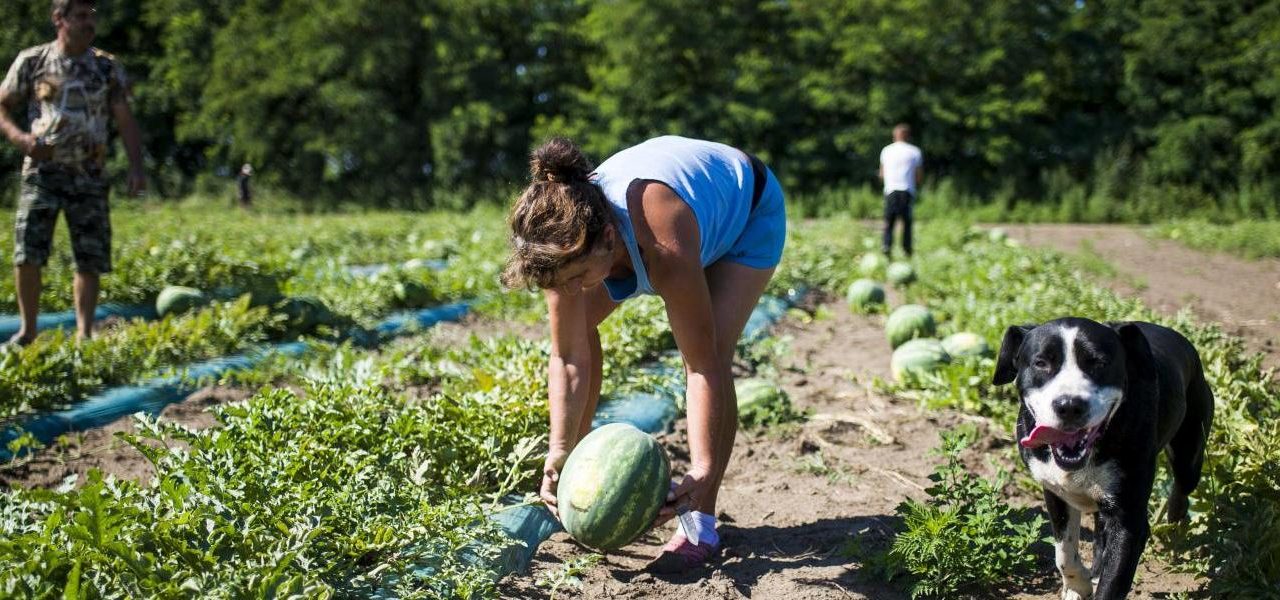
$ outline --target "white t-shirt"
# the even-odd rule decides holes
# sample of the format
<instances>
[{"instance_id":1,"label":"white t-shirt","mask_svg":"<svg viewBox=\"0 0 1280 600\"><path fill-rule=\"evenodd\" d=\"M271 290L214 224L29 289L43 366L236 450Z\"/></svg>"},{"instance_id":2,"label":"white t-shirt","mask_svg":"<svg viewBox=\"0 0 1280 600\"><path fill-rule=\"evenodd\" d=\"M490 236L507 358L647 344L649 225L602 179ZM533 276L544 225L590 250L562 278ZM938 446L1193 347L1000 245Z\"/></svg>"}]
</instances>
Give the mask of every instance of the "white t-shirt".
<instances>
[{"instance_id":1,"label":"white t-shirt","mask_svg":"<svg viewBox=\"0 0 1280 600\"><path fill-rule=\"evenodd\" d=\"M917 193L916 186L916 173L923 163L922 152L918 147L906 142L895 142L882 149L880 156L880 161L883 172L884 192L886 196L896 191L909 191L914 197Z\"/></svg>"}]
</instances>

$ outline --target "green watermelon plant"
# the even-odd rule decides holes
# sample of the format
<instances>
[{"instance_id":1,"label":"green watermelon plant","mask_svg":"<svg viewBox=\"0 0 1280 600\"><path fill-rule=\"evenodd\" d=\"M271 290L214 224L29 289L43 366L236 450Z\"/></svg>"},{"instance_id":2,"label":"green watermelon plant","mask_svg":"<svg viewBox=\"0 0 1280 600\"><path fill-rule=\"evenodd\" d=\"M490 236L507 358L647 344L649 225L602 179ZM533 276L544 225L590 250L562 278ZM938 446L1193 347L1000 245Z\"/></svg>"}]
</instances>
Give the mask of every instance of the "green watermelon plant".
<instances>
[{"instance_id":1,"label":"green watermelon plant","mask_svg":"<svg viewBox=\"0 0 1280 600\"><path fill-rule=\"evenodd\" d=\"M150 377L169 374L175 366L244 351L266 340L272 325L265 309L249 307L246 298L236 302L214 304L204 310L151 322L139 322L108 330L89 340L78 342L70 332L57 331L44 334L31 345L23 349L10 348L0 353L0 421L11 419L32 411L63 408L88 395L105 387L130 383Z\"/></svg>"},{"instance_id":2,"label":"green watermelon plant","mask_svg":"<svg viewBox=\"0 0 1280 600\"><path fill-rule=\"evenodd\" d=\"M973 443L975 436L972 428L941 433L942 444L937 451L945 461L929 476L933 484L926 491L930 497L926 501L906 500L897 509L896 514L902 518L903 528L898 533L888 554L888 566L910 578L912 597L956 597L981 590L1016 589L1016 582L1032 573L1038 558L1030 546L1038 542L1050 540L1042 534L1047 522L1031 509L1013 509L1003 501L1001 491L1008 480L1008 474L999 469L993 479L985 479L974 474L961 460L960 454Z\"/></svg>"},{"instance_id":3,"label":"green watermelon plant","mask_svg":"<svg viewBox=\"0 0 1280 600\"><path fill-rule=\"evenodd\" d=\"M508 336L472 341L459 347L433 347L429 335L393 343L375 354L344 347L313 355L302 365L275 372L293 386L263 390L247 401L217 408L220 427L198 431L145 419L136 422L140 432L125 437L157 467L154 486L92 477L67 490L10 490L0 497L0 587L24 596L58 595L71 586L93 595L130 597L363 596L384 593L403 598L492 597L497 593L488 564L508 543L484 517L501 497L535 484L546 433L546 344ZM651 302L620 311L603 340L621 380L639 362L655 358Z\"/></svg>"}]
</instances>

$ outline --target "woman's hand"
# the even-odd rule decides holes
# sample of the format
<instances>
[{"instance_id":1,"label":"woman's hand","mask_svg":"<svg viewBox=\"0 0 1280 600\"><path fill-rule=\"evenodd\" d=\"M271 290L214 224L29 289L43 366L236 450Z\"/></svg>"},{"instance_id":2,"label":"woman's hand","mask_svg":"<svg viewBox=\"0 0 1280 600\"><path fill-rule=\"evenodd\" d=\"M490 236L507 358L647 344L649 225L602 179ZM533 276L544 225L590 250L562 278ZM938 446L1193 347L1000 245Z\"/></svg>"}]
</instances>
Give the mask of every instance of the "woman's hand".
<instances>
[{"instance_id":1,"label":"woman's hand","mask_svg":"<svg viewBox=\"0 0 1280 600\"><path fill-rule=\"evenodd\" d=\"M560 451L551 451L544 462L544 475L540 491L541 498L551 513L558 519L557 492L560 470L568 456L568 452Z\"/></svg>"},{"instance_id":2,"label":"woman's hand","mask_svg":"<svg viewBox=\"0 0 1280 600\"><path fill-rule=\"evenodd\" d=\"M687 510L694 510L698 508L703 498L710 490L712 484L709 470L693 469L683 477L680 483L674 486L667 496L667 501L661 509L655 521L654 526L660 525L673 518L678 514Z\"/></svg>"}]
</instances>

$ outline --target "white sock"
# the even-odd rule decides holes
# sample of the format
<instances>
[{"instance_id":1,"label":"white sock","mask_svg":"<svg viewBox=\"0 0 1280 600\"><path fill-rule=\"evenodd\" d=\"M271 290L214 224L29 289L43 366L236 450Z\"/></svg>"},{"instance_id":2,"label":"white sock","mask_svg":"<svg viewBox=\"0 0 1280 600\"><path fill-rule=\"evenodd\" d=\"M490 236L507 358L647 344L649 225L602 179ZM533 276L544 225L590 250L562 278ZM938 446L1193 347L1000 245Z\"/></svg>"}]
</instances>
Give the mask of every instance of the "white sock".
<instances>
[{"instance_id":1,"label":"white sock","mask_svg":"<svg viewBox=\"0 0 1280 600\"><path fill-rule=\"evenodd\" d=\"M691 511L686 515L694 518L688 520L689 525L685 526L682 521L680 528L688 539L698 545L706 545L717 546L720 540L716 527L716 521L713 515L697 511Z\"/></svg>"}]
</instances>

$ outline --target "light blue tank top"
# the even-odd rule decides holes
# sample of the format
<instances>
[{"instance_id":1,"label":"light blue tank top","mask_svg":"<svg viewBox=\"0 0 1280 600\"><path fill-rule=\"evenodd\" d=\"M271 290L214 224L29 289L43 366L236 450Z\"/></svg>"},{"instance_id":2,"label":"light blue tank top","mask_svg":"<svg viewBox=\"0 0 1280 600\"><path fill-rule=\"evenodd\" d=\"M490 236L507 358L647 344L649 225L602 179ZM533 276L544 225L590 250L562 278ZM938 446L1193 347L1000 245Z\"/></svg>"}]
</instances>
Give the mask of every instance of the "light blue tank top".
<instances>
[{"instance_id":1,"label":"light blue tank top","mask_svg":"<svg viewBox=\"0 0 1280 600\"><path fill-rule=\"evenodd\" d=\"M622 279L605 278L604 283L611 298L620 301L637 295L654 293L639 251L626 200L627 189L636 179L658 181L668 186L690 206L697 220L700 236L700 260L705 268L726 254L744 230L749 216L754 183L750 162L743 152L724 144L675 136L661 136L615 153L597 168L593 177L617 217L616 222L631 259L635 275Z\"/></svg>"}]
</instances>

